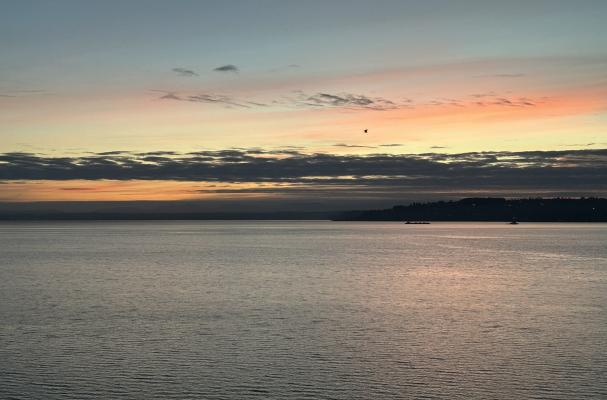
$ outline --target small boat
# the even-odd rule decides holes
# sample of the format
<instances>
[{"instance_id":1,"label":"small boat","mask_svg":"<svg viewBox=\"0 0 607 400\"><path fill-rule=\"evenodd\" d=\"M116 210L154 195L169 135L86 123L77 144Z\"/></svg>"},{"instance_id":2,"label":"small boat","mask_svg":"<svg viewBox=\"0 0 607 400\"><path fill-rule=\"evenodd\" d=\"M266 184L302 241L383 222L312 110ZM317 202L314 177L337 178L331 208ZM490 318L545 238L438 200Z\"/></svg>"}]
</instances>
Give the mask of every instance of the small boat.
<instances>
[{"instance_id":1,"label":"small boat","mask_svg":"<svg viewBox=\"0 0 607 400\"><path fill-rule=\"evenodd\" d=\"M430 224L430 222L424 221L406 221L405 224L409 224L418 225L422 224L422 225L426 224Z\"/></svg>"},{"instance_id":2,"label":"small boat","mask_svg":"<svg viewBox=\"0 0 607 400\"><path fill-rule=\"evenodd\" d=\"M516 225L520 224L515 220L513 220L508 224L512 225Z\"/></svg>"}]
</instances>

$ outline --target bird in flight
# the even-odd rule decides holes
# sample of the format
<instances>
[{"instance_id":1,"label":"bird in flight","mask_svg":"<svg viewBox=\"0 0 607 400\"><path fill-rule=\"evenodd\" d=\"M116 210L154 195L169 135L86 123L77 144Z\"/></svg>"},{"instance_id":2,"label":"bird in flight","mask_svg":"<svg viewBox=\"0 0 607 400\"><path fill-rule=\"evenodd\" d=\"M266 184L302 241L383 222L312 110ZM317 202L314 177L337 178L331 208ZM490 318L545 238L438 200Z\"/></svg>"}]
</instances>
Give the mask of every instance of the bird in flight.
<instances>
[{"instance_id":1,"label":"bird in flight","mask_svg":"<svg viewBox=\"0 0 607 400\"><path fill-rule=\"evenodd\" d=\"M368 133L368 129L364 129L364 133Z\"/></svg>"}]
</instances>

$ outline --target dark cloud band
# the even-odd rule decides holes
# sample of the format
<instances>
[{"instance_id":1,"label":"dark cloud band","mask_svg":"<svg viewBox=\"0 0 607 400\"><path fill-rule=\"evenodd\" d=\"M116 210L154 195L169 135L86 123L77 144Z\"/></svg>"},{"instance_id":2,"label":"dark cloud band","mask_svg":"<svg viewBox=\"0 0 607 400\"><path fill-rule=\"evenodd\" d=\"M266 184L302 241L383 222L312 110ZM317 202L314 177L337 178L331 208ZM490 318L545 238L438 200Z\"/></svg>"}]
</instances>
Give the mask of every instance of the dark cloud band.
<instances>
[{"instance_id":1,"label":"dark cloud band","mask_svg":"<svg viewBox=\"0 0 607 400\"><path fill-rule=\"evenodd\" d=\"M202 151L184 154L166 151L140 152L107 152L78 157L51 157L29 153L0 153L0 180L8 181L25 180L165 180L221 182L278 183L295 184L324 188L357 187L369 190L393 189L472 190L476 188L530 188L568 191L576 188L607 192L607 149L511 152L476 152L456 154L443 154L437 153L393 155L385 154L360 155L308 154L295 150L230 149L217 151Z\"/></svg>"}]
</instances>

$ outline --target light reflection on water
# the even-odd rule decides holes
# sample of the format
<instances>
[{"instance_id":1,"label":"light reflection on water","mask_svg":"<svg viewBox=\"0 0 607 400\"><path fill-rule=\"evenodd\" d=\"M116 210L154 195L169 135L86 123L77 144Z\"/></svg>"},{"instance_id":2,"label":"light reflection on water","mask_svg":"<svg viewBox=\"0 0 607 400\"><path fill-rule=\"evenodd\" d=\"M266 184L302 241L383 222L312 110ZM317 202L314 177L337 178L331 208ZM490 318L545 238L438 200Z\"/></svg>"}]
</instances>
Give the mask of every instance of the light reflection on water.
<instances>
[{"instance_id":1,"label":"light reflection on water","mask_svg":"<svg viewBox=\"0 0 607 400\"><path fill-rule=\"evenodd\" d=\"M506 399L523 398L606 398L607 362L607 224L494 224L448 223L417 226L389 223L282 222L197 222L5 223L0 225L0 398L205 398L209 399L278 398L358 399L381 398Z\"/></svg>"}]
</instances>

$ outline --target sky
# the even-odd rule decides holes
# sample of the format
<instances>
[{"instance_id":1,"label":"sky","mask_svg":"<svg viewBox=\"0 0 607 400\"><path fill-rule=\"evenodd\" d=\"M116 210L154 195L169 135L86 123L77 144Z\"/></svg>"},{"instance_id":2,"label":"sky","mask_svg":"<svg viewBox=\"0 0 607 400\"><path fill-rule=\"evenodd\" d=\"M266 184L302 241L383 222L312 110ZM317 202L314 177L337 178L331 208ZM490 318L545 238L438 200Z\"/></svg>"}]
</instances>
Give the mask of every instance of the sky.
<instances>
[{"instance_id":1,"label":"sky","mask_svg":"<svg viewBox=\"0 0 607 400\"><path fill-rule=\"evenodd\" d=\"M604 0L450 1L196 1L34 1L4 2L0 27L0 202L59 201L196 200L215 204L266 200L273 207L290 202L307 208L376 205L477 195L500 195L505 197L607 195L607 10Z\"/></svg>"}]
</instances>

